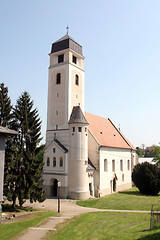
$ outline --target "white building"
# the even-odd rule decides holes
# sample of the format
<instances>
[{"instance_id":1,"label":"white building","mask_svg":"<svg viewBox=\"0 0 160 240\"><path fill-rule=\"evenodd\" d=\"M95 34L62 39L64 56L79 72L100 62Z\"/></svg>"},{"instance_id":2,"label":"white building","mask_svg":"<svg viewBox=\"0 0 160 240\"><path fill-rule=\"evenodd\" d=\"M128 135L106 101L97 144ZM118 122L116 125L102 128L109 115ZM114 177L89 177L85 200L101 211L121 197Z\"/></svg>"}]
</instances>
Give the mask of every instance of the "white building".
<instances>
[{"instance_id":1,"label":"white building","mask_svg":"<svg viewBox=\"0 0 160 240\"><path fill-rule=\"evenodd\" d=\"M84 69L83 64L84 58L82 54L82 46L77 43L68 34L57 41L53 43L50 56L48 91L47 125L46 138L46 148L44 156L44 186L48 197L57 196L57 181L61 182L60 196L65 198L82 199L86 199L92 196L103 196L112 192L126 189L132 187L131 176L132 169L136 162L136 150L122 134L113 124L110 119L102 118L88 113L84 114Z\"/></svg>"}]
</instances>

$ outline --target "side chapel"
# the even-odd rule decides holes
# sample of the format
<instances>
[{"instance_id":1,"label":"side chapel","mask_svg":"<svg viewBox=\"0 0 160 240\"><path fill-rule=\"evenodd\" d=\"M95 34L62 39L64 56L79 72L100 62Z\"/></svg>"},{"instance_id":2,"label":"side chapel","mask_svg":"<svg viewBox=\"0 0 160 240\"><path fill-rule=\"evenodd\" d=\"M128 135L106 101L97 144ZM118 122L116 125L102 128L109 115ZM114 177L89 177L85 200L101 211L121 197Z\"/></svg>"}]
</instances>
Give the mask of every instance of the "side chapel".
<instances>
[{"instance_id":1,"label":"side chapel","mask_svg":"<svg viewBox=\"0 0 160 240\"><path fill-rule=\"evenodd\" d=\"M44 155L44 171L43 175L44 181L44 187L48 197L57 197L57 182L61 181L60 196L64 198L79 199L87 199L91 197L100 197L118 191L128 189L132 187L131 175L133 167L137 162L136 155L136 149L115 126L110 119L106 119L89 113L84 113L84 57L82 53L82 46L70 37L67 33L64 37L53 43L51 48L50 59L48 87L47 129L46 134L46 147Z\"/></svg>"}]
</instances>

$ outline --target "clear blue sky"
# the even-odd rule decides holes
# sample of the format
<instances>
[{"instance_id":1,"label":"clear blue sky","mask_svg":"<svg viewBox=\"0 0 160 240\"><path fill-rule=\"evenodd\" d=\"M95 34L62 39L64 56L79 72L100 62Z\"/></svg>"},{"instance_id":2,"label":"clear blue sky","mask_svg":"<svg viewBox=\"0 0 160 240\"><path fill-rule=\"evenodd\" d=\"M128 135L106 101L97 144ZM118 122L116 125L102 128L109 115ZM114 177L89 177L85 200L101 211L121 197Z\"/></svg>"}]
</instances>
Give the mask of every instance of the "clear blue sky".
<instances>
[{"instance_id":1,"label":"clear blue sky","mask_svg":"<svg viewBox=\"0 0 160 240\"><path fill-rule=\"evenodd\" d=\"M31 96L43 122L42 127L42 132L45 140L47 105L47 97L48 75L49 58L48 54L50 51L52 43L66 34L66 26L69 25L69 35L83 46L83 54L85 57L85 111L108 118L109 117L117 127L121 125L121 130L134 146L159 144L160 140L160 0L149 0L111 0L87 1L63 0L59 1L55 0L8 0L6 1L0 0L0 82L4 82L8 87L13 106L17 99L24 90L28 91Z\"/></svg>"}]
</instances>

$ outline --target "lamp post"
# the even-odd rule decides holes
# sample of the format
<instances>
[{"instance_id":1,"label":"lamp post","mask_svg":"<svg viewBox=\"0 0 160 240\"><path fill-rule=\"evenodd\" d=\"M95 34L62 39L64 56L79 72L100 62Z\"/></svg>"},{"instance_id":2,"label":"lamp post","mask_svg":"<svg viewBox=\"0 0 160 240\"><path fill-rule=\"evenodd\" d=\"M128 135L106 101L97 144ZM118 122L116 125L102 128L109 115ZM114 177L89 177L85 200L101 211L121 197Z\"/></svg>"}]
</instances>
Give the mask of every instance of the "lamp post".
<instances>
[{"instance_id":1,"label":"lamp post","mask_svg":"<svg viewBox=\"0 0 160 240\"><path fill-rule=\"evenodd\" d=\"M61 182L59 180L57 184L58 190L58 213L60 213L60 192Z\"/></svg>"}]
</instances>

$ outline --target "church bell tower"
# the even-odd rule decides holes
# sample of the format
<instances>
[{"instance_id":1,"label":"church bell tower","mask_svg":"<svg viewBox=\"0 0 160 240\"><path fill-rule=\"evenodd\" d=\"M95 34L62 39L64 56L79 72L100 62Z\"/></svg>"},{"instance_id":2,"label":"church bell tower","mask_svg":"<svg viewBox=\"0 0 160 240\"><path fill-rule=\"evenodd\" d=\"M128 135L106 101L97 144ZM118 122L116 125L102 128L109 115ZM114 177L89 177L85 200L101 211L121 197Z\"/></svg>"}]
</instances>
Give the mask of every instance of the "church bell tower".
<instances>
[{"instance_id":1,"label":"church bell tower","mask_svg":"<svg viewBox=\"0 0 160 240\"><path fill-rule=\"evenodd\" d=\"M80 106L80 107L84 113L84 73L83 62L84 58L82 54L82 46L75 41L67 34L57 41L52 44L51 53L49 54L50 58L49 74L48 91L48 98L47 121L47 145L52 141L54 136L58 138L59 132L59 131L68 129L68 122L74 105L75 106Z\"/></svg>"}]
</instances>

